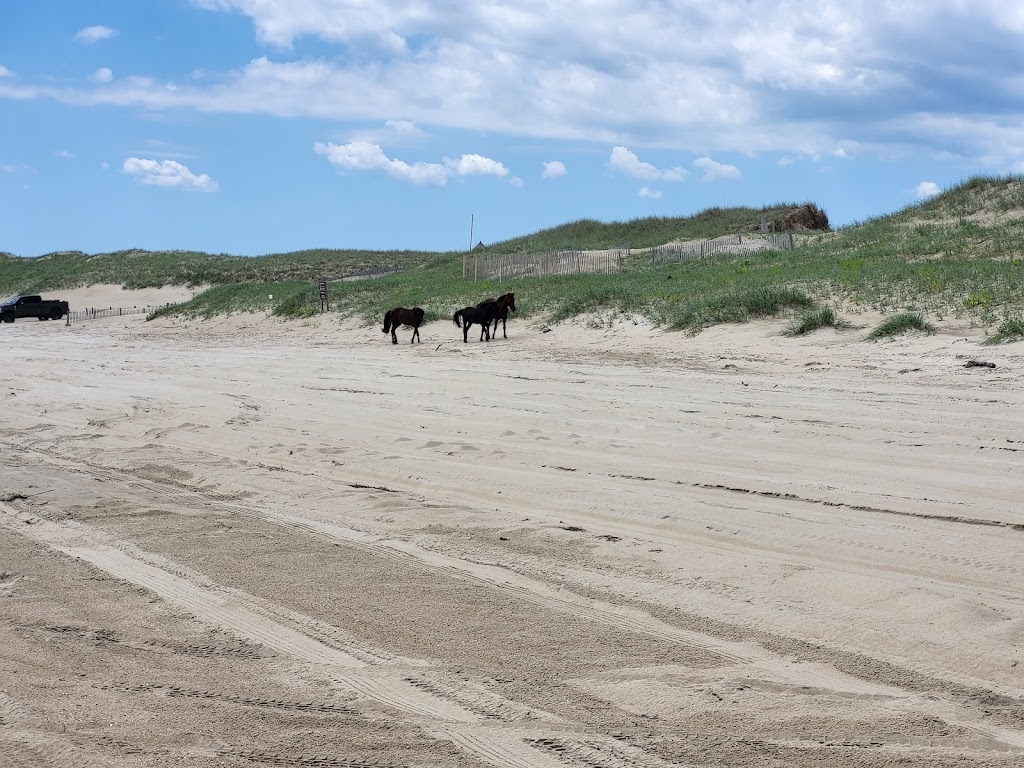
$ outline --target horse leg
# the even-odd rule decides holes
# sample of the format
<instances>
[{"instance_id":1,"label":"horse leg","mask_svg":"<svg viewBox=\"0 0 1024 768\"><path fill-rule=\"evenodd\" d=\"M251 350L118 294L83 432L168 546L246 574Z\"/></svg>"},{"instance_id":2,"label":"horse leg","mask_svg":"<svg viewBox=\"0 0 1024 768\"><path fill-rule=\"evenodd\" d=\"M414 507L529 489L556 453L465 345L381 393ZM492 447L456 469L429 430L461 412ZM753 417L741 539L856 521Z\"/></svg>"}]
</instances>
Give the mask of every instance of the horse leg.
<instances>
[{"instance_id":1,"label":"horse leg","mask_svg":"<svg viewBox=\"0 0 1024 768\"><path fill-rule=\"evenodd\" d=\"M464 343L468 343L468 330L471 324L467 321L465 321L463 326L464 336Z\"/></svg>"},{"instance_id":2,"label":"horse leg","mask_svg":"<svg viewBox=\"0 0 1024 768\"><path fill-rule=\"evenodd\" d=\"M397 344L398 342L396 334L396 326L392 326L391 329L392 342L393 344Z\"/></svg>"},{"instance_id":3,"label":"horse leg","mask_svg":"<svg viewBox=\"0 0 1024 768\"><path fill-rule=\"evenodd\" d=\"M412 338L410 343L414 343L419 337L419 333L418 326L414 326L414 329Z\"/></svg>"}]
</instances>

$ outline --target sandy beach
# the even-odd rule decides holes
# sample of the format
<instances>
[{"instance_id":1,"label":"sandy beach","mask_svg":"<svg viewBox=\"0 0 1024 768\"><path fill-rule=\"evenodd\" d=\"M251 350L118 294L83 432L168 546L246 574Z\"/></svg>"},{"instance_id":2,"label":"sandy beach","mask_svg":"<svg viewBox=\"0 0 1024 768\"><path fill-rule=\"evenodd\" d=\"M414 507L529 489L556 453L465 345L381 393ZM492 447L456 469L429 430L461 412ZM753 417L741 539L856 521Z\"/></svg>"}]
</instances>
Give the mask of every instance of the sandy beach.
<instances>
[{"instance_id":1,"label":"sandy beach","mask_svg":"<svg viewBox=\"0 0 1024 768\"><path fill-rule=\"evenodd\" d=\"M629 316L596 316L548 327L540 317L510 320L507 339L465 344L451 322L427 323L416 346L330 314L296 322L245 314L205 321L128 317L71 324L21 321L0 328L0 766L466 766L653 768L672 766L1006 767L1024 765L1024 345L981 347L982 331L948 322L937 334L865 344L864 329L782 338L785 319L713 328L695 336L665 332ZM73 306L136 305L142 296L101 286L75 293ZM964 367L973 358L997 367ZM155 288L144 301L165 302Z\"/></svg>"}]
</instances>

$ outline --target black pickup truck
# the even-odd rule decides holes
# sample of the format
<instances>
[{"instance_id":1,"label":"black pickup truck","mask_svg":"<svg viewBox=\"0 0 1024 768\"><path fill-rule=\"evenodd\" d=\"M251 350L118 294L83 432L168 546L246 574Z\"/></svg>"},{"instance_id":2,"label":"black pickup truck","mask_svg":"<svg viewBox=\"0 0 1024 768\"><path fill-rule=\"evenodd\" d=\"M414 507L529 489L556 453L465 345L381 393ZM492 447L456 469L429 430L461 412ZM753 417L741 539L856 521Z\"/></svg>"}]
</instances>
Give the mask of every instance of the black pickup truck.
<instances>
[{"instance_id":1,"label":"black pickup truck","mask_svg":"<svg viewBox=\"0 0 1024 768\"><path fill-rule=\"evenodd\" d=\"M40 320L60 320L70 311L68 302L59 300L45 300L37 295L13 295L0 302L0 320L6 323L13 323L17 318L36 317Z\"/></svg>"}]
</instances>

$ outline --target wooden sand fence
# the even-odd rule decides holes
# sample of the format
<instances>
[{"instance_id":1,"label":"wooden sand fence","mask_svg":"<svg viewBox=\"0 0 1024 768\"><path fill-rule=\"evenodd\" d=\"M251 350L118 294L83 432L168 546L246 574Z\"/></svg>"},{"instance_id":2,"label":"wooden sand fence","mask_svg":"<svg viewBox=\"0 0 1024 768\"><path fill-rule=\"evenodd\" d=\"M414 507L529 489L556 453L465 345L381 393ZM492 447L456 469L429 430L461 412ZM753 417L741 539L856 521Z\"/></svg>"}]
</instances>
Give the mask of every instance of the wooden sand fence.
<instances>
[{"instance_id":1,"label":"wooden sand fence","mask_svg":"<svg viewBox=\"0 0 1024 768\"><path fill-rule=\"evenodd\" d=\"M671 263L710 258L719 255L726 254L730 255L768 251L788 250L797 246L792 232L779 233L744 235L738 234L728 235L713 239L669 244L651 248L650 253L652 265Z\"/></svg>"},{"instance_id":2,"label":"wooden sand fence","mask_svg":"<svg viewBox=\"0 0 1024 768\"><path fill-rule=\"evenodd\" d=\"M602 251L565 250L539 253L494 254L475 257L473 267L475 280L495 279L499 280L530 276L543 276L620 271L624 249Z\"/></svg>"}]
</instances>

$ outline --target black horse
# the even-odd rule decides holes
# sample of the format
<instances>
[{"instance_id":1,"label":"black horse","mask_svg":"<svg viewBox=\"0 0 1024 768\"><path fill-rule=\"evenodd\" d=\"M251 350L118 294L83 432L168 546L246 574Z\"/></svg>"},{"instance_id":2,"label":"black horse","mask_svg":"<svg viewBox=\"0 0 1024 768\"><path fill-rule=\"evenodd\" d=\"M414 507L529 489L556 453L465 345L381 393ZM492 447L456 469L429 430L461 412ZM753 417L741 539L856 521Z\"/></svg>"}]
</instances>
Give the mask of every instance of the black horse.
<instances>
[{"instance_id":1,"label":"black horse","mask_svg":"<svg viewBox=\"0 0 1024 768\"><path fill-rule=\"evenodd\" d=\"M494 327L492 335L496 336L499 319L502 323L503 337L507 339L506 326L509 311L516 312L514 292L510 292L500 296L496 299L492 298L485 299L476 306L480 308L487 304L497 304L497 313L494 319Z\"/></svg>"},{"instance_id":2,"label":"black horse","mask_svg":"<svg viewBox=\"0 0 1024 768\"><path fill-rule=\"evenodd\" d=\"M383 323L383 333L387 333L390 329L393 344L397 344L396 328L402 325L411 326L414 330L410 344L420 339L419 328L424 318L424 309L417 307L410 308L397 307L385 313Z\"/></svg>"},{"instance_id":3,"label":"black horse","mask_svg":"<svg viewBox=\"0 0 1024 768\"><path fill-rule=\"evenodd\" d=\"M486 303L478 307L467 307L454 313L453 318L454 324L463 328L464 334L464 342L468 342L468 331L470 326L475 323L482 325L480 340L491 340L490 325L498 313L498 304L494 303Z\"/></svg>"}]
</instances>

